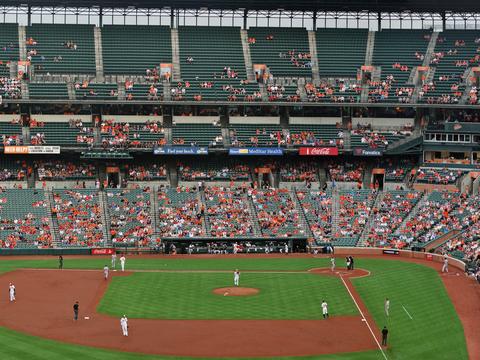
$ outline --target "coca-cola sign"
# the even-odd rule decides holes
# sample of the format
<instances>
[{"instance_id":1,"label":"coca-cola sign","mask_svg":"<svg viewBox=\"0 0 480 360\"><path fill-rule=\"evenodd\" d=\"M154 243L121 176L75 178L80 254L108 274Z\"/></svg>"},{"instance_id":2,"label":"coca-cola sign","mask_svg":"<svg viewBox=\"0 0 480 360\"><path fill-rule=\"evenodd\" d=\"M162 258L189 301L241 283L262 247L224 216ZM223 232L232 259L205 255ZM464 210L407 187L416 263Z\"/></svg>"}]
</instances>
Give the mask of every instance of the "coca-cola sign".
<instances>
[{"instance_id":1,"label":"coca-cola sign","mask_svg":"<svg viewBox=\"0 0 480 360\"><path fill-rule=\"evenodd\" d=\"M299 155L306 156L337 156L339 155L338 148L336 147L300 147L299 150Z\"/></svg>"}]
</instances>

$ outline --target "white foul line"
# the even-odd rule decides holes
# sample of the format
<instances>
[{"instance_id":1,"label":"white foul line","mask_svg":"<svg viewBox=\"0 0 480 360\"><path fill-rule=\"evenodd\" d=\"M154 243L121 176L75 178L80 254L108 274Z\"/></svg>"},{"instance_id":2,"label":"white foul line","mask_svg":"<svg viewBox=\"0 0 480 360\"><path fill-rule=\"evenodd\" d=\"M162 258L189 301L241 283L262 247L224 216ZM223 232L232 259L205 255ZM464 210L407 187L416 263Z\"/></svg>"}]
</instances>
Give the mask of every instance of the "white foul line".
<instances>
[{"instance_id":1,"label":"white foul line","mask_svg":"<svg viewBox=\"0 0 480 360\"><path fill-rule=\"evenodd\" d=\"M371 334L375 341L383 356L385 360L389 360L388 359L383 349L377 339L372 329L364 315L354 297L342 276L340 274L340 278L342 281L350 296L354 302L356 306L362 317L362 321L366 324Z\"/></svg>"},{"instance_id":2,"label":"white foul line","mask_svg":"<svg viewBox=\"0 0 480 360\"><path fill-rule=\"evenodd\" d=\"M402 307L410 319L413 320L413 318L404 306L402 304Z\"/></svg>"}]
</instances>

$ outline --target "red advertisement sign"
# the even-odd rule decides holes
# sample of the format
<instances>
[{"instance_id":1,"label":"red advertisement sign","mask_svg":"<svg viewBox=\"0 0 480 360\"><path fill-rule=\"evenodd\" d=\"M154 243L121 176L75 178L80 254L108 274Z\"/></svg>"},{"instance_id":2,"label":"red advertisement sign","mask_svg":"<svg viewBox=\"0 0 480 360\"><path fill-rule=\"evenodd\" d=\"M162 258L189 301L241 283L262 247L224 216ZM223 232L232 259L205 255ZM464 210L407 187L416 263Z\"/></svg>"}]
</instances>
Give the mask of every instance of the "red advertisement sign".
<instances>
[{"instance_id":1,"label":"red advertisement sign","mask_svg":"<svg viewBox=\"0 0 480 360\"><path fill-rule=\"evenodd\" d=\"M339 155L338 148L336 147L300 147L299 150L299 155L306 156L337 156Z\"/></svg>"},{"instance_id":2,"label":"red advertisement sign","mask_svg":"<svg viewBox=\"0 0 480 360\"><path fill-rule=\"evenodd\" d=\"M427 253L426 256L426 260L433 261L433 255L431 253Z\"/></svg>"},{"instance_id":3,"label":"red advertisement sign","mask_svg":"<svg viewBox=\"0 0 480 360\"><path fill-rule=\"evenodd\" d=\"M112 248L92 248L91 251L91 255L111 255L114 253L114 249Z\"/></svg>"}]
</instances>

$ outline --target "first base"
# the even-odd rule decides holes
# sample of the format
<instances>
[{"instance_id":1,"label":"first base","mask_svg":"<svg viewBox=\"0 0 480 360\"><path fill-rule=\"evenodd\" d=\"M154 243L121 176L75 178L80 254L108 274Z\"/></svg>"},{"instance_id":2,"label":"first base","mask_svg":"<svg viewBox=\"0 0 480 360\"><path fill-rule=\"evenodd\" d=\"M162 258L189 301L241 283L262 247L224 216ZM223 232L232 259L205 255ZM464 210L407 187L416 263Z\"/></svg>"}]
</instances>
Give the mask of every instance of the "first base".
<instances>
[{"instance_id":1,"label":"first base","mask_svg":"<svg viewBox=\"0 0 480 360\"><path fill-rule=\"evenodd\" d=\"M85 320L89 320L91 318L87 316L84 317Z\"/></svg>"}]
</instances>

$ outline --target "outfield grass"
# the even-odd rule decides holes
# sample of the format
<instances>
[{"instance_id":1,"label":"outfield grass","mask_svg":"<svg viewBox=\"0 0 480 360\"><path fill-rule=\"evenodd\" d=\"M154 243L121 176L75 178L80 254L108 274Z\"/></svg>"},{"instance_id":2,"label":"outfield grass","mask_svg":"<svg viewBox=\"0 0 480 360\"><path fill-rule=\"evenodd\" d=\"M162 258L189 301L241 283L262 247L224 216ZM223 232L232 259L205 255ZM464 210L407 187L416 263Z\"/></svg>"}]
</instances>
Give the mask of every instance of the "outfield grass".
<instances>
[{"instance_id":1,"label":"outfield grass","mask_svg":"<svg viewBox=\"0 0 480 360\"><path fill-rule=\"evenodd\" d=\"M305 320L322 318L320 303L325 298L330 305L329 312L331 316L340 315L357 315L358 311L339 278L300 273L273 274L269 273L242 273L240 286L258 288L259 294L246 297L221 296L211 293L215 288L232 286L233 278L231 273L198 273L136 273L127 277L114 277L109 285L108 289L99 306L99 312L119 317L125 314L132 318L183 319L292 319Z\"/></svg>"},{"instance_id":2,"label":"outfield grass","mask_svg":"<svg viewBox=\"0 0 480 360\"><path fill-rule=\"evenodd\" d=\"M387 353L388 359L397 360L468 360L462 326L448 297L438 274L432 269L416 264L375 259L359 259L355 262L358 267L372 271L372 276L353 280L353 283L380 328L387 322L390 332L390 348ZM10 330L0 328L0 359L25 360L55 360L112 359L129 360L178 359L173 357L146 356L135 354L128 354L61 343L20 334ZM241 270L304 270L315 267L328 266L328 259L298 258L286 258L279 259L249 259L243 258L219 259L127 259L127 267L133 269L182 269L193 270L198 269L231 270L237 268ZM59 265L55 257L50 260L37 260L33 259L24 261L0 260L0 271L7 271L22 267L35 268L54 268ZM355 353L302 358L283 358L301 360L379 360L383 358L378 351ZM70 260L66 258L65 268L101 269L105 264L105 260L94 258ZM383 313L383 301L387 295L391 301L391 315L388 320ZM401 306L404 305L413 318L409 318ZM231 284L231 274L228 274L227 285Z\"/></svg>"}]
</instances>

